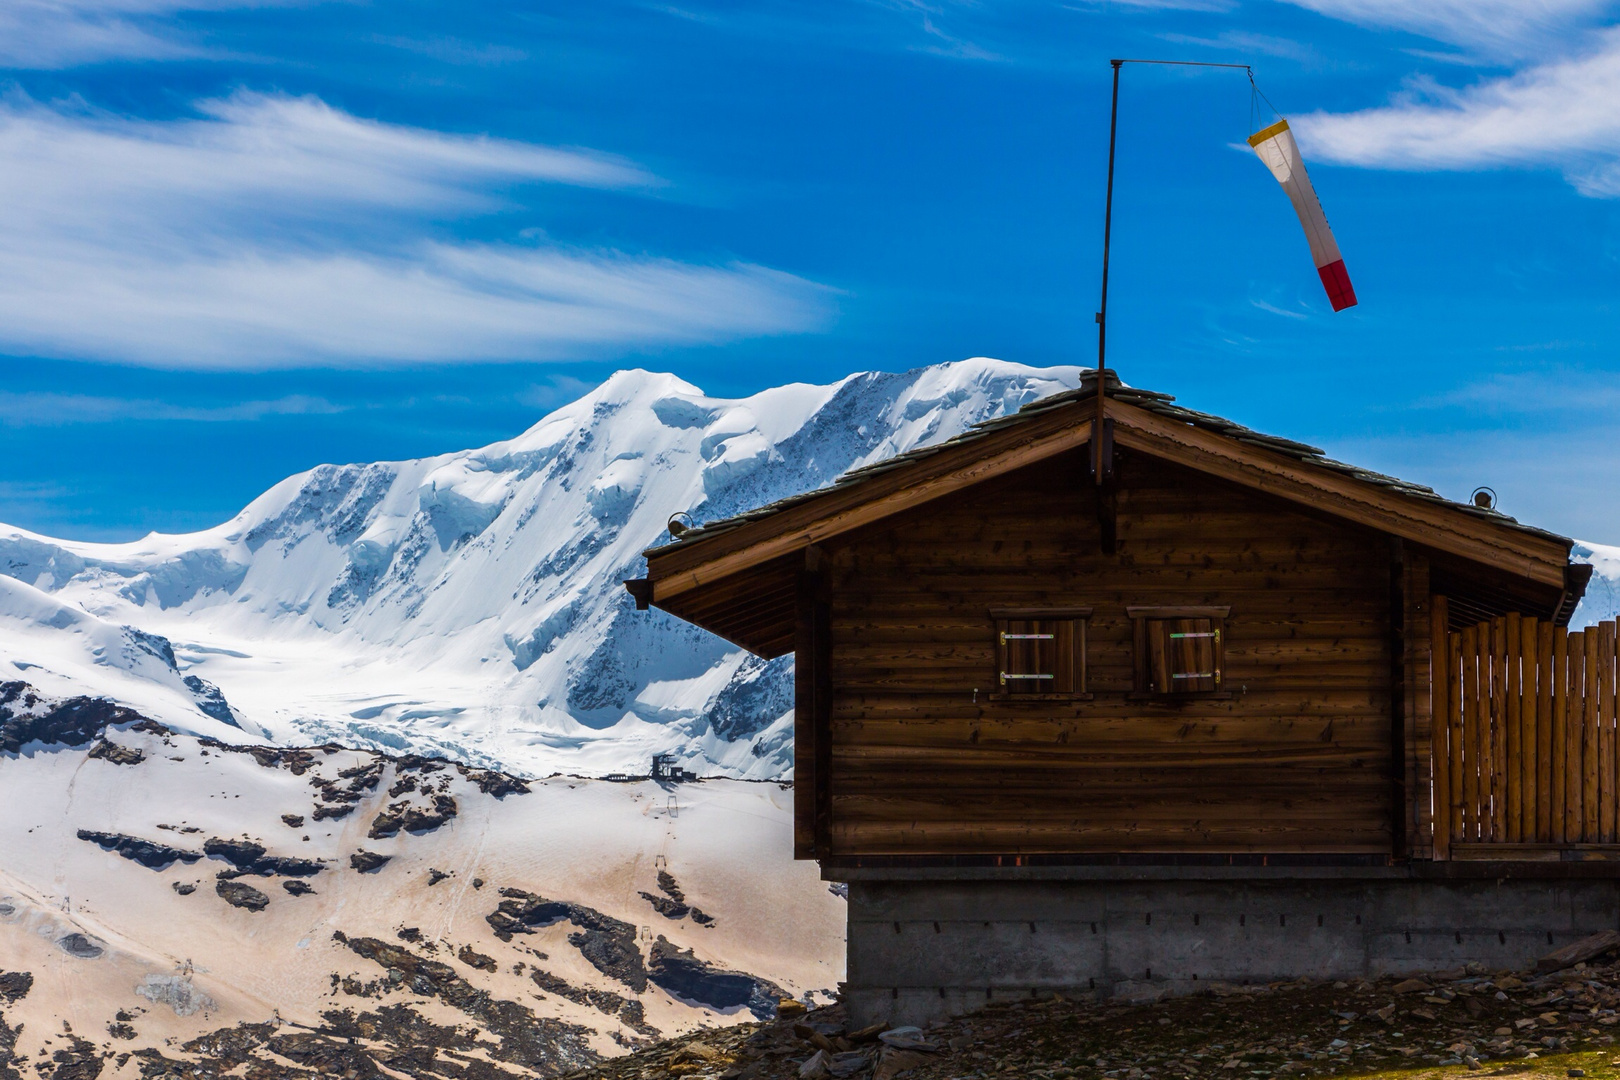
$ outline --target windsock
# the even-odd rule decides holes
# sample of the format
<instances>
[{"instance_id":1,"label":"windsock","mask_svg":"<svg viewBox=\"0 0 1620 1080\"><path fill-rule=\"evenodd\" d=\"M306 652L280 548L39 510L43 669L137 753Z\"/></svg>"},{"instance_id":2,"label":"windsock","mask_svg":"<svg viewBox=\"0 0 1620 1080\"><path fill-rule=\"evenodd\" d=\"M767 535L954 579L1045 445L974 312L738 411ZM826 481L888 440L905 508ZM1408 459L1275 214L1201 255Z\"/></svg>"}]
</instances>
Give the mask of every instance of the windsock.
<instances>
[{"instance_id":1,"label":"windsock","mask_svg":"<svg viewBox=\"0 0 1620 1080\"><path fill-rule=\"evenodd\" d=\"M1357 300L1342 258L1316 194L1307 174L1294 138L1285 119L1249 136L1248 142L1287 193L1305 232L1313 259L1334 310L1339 311L1357 304Z\"/></svg>"}]
</instances>

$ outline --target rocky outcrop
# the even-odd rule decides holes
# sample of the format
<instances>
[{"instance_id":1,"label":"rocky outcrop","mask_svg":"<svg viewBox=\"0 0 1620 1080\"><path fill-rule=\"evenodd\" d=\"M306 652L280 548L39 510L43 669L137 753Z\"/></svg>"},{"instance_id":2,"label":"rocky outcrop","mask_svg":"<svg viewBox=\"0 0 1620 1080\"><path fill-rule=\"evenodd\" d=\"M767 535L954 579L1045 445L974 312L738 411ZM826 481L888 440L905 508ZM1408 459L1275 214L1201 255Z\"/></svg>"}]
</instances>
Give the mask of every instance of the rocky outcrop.
<instances>
[{"instance_id":1,"label":"rocky outcrop","mask_svg":"<svg viewBox=\"0 0 1620 1080\"><path fill-rule=\"evenodd\" d=\"M419 834L437 829L458 815L458 806L455 799L447 795L440 794L432 796L431 805L423 805L404 800L391 804L375 818L368 834L373 839L392 837L402 831Z\"/></svg>"},{"instance_id":2,"label":"rocky outcrop","mask_svg":"<svg viewBox=\"0 0 1620 1080\"><path fill-rule=\"evenodd\" d=\"M716 968L697 958L691 950L683 950L660 935L651 947L647 963L648 979L678 998L699 1003L721 1010L744 1006L758 1018L767 1019L775 1015L778 1002L788 995L774 983L750 974Z\"/></svg>"},{"instance_id":3,"label":"rocky outcrop","mask_svg":"<svg viewBox=\"0 0 1620 1080\"><path fill-rule=\"evenodd\" d=\"M263 876L309 877L319 874L324 868L322 863L312 860L267 855L263 845L253 841L212 838L205 842L204 850L207 855L224 859L241 872Z\"/></svg>"},{"instance_id":4,"label":"rocky outcrop","mask_svg":"<svg viewBox=\"0 0 1620 1080\"><path fill-rule=\"evenodd\" d=\"M174 848L128 835L98 832L80 829L76 834L78 839L95 843L103 848L150 869L160 871L167 869L177 862L192 864L200 860L203 855Z\"/></svg>"},{"instance_id":5,"label":"rocky outcrop","mask_svg":"<svg viewBox=\"0 0 1620 1080\"><path fill-rule=\"evenodd\" d=\"M574 1002L594 1008L605 1014L616 1018L642 1036L658 1037L662 1032L646 1023L644 1006L640 1000L603 990L577 987L550 973L537 968L531 972L530 978L541 990Z\"/></svg>"},{"instance_id":6,"label":"rocky outcrop","mask_svg":"<svg viewBox=\"0 0 1620 1080\"><path fill-rule=\"evenodd\" d=\"M146 758L144 752L138 748L121 746L101 737L87 754L88 758L104 760L116 765L137 765Z\"/></svg>"},{"instance_id":7,"label":"rocky outcrop","mask_svg":"<svg viewBox=\"0 0 1620 1080\"><path fill-rule=\"evenodd\" d=\"M357 954L382 966L392 980L423 996L434 996L479 1022L485 1032L501 1040L487 1049L494 1059L515 1064L550 1077L593 1063L599 1058L586 1041L590 1031L584 1027L554 1019L537 1017L526 1007L515 1002L499 1000L462 979L450 965L418 956L406 948L373 938L349 938L338 931L333 938Z\"/></svg>"},{"instance_id":8,"label":"rocky outcrop","mask_svg":"<svg viewBox=\"0 0 1620 1080\"><path fill-rule=\"evenodd\" d=\"M351 868L362 873L369 873L377 871L391 860L392 857L362 850L351 855L349 860Z\"/></svg>"},{"instance_id":9,"label":"rocky outcrop","mask_svg":"<svg viewBox=\"0 0 1620 1080\"><path fill-rule=\"evenodd\" d=\"M503 941L511 941L513 934L532 933L535 927L551 925L565 919L581 929L569 935L569 940L594 967L639 993L646 989L647 972L636 938L635 926L583 905L551 900L517 889L503 888L501 905L485 919Z\"/></svg>"},{"instance_id":10,"label":"rocky outcrop","mask_svg":"<svg viewBox=\"0 0 1620 1080\"><path fill-rule=\"evenodd\" d=\"M665 895L660 896L643 891L639 893L658 913L671 920L679 920L689 916L696 923L707 926L715 925L714 918L693 905L689 905L675 878L665 870L658 870L658 882L660 889Z\"/></svg>"},{"instance_id":11,"label":"rocky outcrop","mask_svg":"<svg viewBox=\"0 0 1620 1080\"><path fill-rule=\"evenodd\" d=\"M144 719L139 713L105 699L82 696L60 701L46 698L25 681L0 682L0 752L18 753L25 744L36 743L47 745L83 746L102 733L108 726L138 723Z\"/></svg>"},{"instance_id":12,"label":"rocky outcrop","mask_svg":"<svg viewBox=\"0 0 1620 1080\"><path fill-rule=\"evenodd\" d=\"M494 958L476 951L469 945L463 944L456 954L457 959L467 965L476 969L492 972L497 971L498 963Z\"/></svg>"},{"instance_id":13,"label":"rocky outcrop","mask_svg":"<svg viewBox=\"0 0 1620 1080\"><path fill-rule=\"evenodd\" d=\"M34 977L30 972L10 972L0 971L0 1004L12 1004L25 998L33 987Z\"/></svg>"},{"instance_id":14,"label":"rocky outcrop","mask_svg":"<svg viewBox=\"0 0 1620 1080\"><path fill-rule=\"evenodd\" d=\"M220 897L233 906L255 912L263 911L269 905L269 897L264 893L243 882L233 879L221 879L216 882L216 892Z\"/></svg>"},{"instance_id":15,"label":"rocky outcrop","mask_svg":"<svg viewBox=\"0 0 1620 1080\"><path fill-rule=\"evenodd\" d=\"M531 789L525 781L505 773L489 770L476 770L458 766L463 776L476 785L482 793L499 798L512 794L529 794Z\"/></svg>"}]
</instances>

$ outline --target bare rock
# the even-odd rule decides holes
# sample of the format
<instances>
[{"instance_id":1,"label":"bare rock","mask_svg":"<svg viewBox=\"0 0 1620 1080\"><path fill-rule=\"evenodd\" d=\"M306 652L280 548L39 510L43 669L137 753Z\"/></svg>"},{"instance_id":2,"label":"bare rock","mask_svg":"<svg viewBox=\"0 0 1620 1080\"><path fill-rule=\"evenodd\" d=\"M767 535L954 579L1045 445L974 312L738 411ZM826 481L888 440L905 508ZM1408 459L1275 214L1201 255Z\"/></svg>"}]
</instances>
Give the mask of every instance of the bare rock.
<instances>
[{"instance_id":1,"label":"bare rock","mask_svg":"<svg viewBox=\"0 0 1620 1080\"><path fill-rule=\"evenodd\" d=\"M887 1080L918 1067L928 1064L935 1059L923 1052L885 1047L879 1054L873 1074L873 1080Z\"/></svg>"},{"instance_id":2,"label":"bare rock","mask_svg":"<svg viewBox=\"0 0 1620 1080\"><path fill-rule=\"evenodd\" d=\"M350 856L350 864L353 869L362 873L374 873L390 861L392 857L362 850Z\"/></svg>"},{"instance_id":3,"label":"bare rock","mask_svg":"<svg viewBox=\"0 0 1620 1080\"><path fill-rule=\"evenodd\" d=\"M425 806L404 800L391 804L375 818L368 834L373 839L391 837L402 831L414 833L423 833L437 829L458 815L458 807L455 799L447 795L434 795L430 806Z\"/></svg>"},{"instance_id":4,"label":"bare rock","mask_svg":"<svg viewBox=\"0 0 1620 1080\"><path fill-rule=\"evenodd\" d=\"M137 748L127 747L112 743L103 737L92 747L87 756L94 759L105 760L112 764L130 766L139 764L145 757L144 751Z\"/></svg>"},{"instance_id":5,"label":"bare rock","mask_svg":"<svg viewBox=\"0 0 1620 1080\"><path fill-rule=\"evenodd\" d=\"M199 854L169 847L136 837L121 834L105 833L80 829L76 834L78 839L95 843L103 848L153 870L165 870L177 862L189 864L196 863L203 857Z\"/></svg>"},{"instance_id":6,"label":"bare rock","mask_svg":"<svg viewBox=\"0 0 1620 1080\"><path fill-rule=\"evenodd\" d=\"M494 958L476 951L469 945L463 945L456 954L457 958L464 964L479 970L494 972L498 969L498 963Z\"/></svg>"},{"instance_id":7,"label":"bare rock","mask_svg":"<svg viewBox=\"0 0 1620 1080\"><path fill-rule=\"evenodd\" d=\"M32 988L34 980L33 974L27 972L0 972L0 1002L11 1004L21 1000L26 997Z\"/></svg>"},{"instance_id":8,"label":"bare rock","mask_svg":"<svg viewBox=\"0 0 1620 1080\"><path fill-rule=\"evenodd\" d=\"M256 912L264 910L269 905L269 897L246 883L235 879L223 879L216 882L216 893L232 906Z\"/></svg>"}]
</instances>

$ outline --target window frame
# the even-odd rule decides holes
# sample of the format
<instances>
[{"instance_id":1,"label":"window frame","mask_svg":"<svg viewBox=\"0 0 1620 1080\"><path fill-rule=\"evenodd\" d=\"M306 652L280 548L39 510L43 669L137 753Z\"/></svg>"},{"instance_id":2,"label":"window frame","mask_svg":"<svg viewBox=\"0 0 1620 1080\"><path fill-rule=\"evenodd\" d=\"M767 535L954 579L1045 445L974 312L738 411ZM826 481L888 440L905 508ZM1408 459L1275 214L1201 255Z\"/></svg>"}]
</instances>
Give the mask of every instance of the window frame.
<instances>
[{"instance_id":1,"label":"window frame","mask_svg":"<svg viewBox=\"0 0 1620 1080\"><path fill-rule=\"evenodd\" d=\"M1227 624L1230 614L1230 606L1209 605L1159 606L1155 605L1127 605L1126 612L1133 624L1134 662L1133 692L1128 696L1134 700L1173 702L1228 699L1232 697L1226 676L1226 648L1229 638ZM1213 643L1215 684L1213 689L1179 691L1154 689L1152 682L1151 623L1185 619L1210 620L1217 635Z\"/></svg>"},{"instance_id":2,"label":"window frame","mask_svg":"<svg viewBox=\"0 0 1620 1080\"><path fill-rule=\"evenodd\" d=\"M999 702L1042 702L1091 700L1093 696L1087 689L1087 624L1093 612L1091 607L998 607L990 609L990 617L995 627L995 649L996 673L989 698ZM1020 691L1011 689L1003 675L1035 673L1010 671L1007 642L1008 624L1013 622L1057 623L1066 622L1072 624L1072 635L1074 687L1066 691Z\"/></svg>"}]
</instances>

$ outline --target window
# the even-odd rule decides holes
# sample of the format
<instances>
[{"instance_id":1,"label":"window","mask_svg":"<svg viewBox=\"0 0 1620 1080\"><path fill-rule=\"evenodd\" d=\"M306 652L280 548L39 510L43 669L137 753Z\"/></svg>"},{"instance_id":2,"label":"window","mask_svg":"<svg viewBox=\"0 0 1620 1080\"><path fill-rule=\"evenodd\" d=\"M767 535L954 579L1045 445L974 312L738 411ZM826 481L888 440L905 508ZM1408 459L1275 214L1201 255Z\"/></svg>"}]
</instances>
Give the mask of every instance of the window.
<instances>
[{"instance_id":1,"label":"window","mask_svg":"<svg viewBox=\"0 0 1620 1080\"><path fill-rule=\"evenodd\" d=\"M1135 687L1137 694L1156 697L1176 697L1225 694L1224 673L1225 624L1230 609L1226 607L1155 607L1133 606L1126 609L1134 625L1136 674Z\"/></svg>"},{"instance_id":2,"label":"window","mask_svg":"<svg viewBox=\"0 0 1620 1080\"><path fill-rule=\"evenodd\" d=\"M994 696L1007 699L1086 698L1086 664L1085 660L1086 620L1091 614L1091 608L997 608L990 612L997 628L996 647L998 673Z\"/></svg>"}]
</instances>

